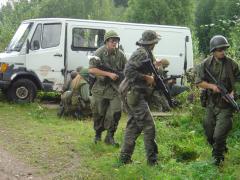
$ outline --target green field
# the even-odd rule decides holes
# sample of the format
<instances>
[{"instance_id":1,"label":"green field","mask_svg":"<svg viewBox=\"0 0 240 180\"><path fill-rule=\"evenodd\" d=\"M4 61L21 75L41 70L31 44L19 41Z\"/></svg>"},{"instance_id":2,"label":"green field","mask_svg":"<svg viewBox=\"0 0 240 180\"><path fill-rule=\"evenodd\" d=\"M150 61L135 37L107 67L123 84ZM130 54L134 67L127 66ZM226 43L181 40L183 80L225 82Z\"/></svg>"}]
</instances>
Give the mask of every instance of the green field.
<instances>
[{"instance_id":1,"label":"green field","mask_svg":"<svg viewBox=\"0 0 240 180\"><path fill-rule=\"evenodd\" d=\"M118 159L120 149L109 146L102 143L95 145L93 142L94 133L91 120L87 120L81 121L68 118L66 119L59 119L56 115L56 109L45 108L41 103L27 104L10 104L1 97L0 106L0 145L15 155L24 162L29 163L34 167L40 169L39 175L55 174L54 179L157 179L240 179L240 145L239 141L240 135L240 128L239 115L236 115L233 129L228 140L229 150L223 167L218 168L212 165L211 150L205 140L201 123L201 119L203 115L203 111L198 104L191 105L187 104L185 108L174 111L174 116L165 118L164 117L155 119L157 134L157 142L159 150L159 165L155 167L150 167L146 165L145 153L142 134L138 139L133 157L133 163L125 166L120 166ZM122 142L127 117L123 114L116 136L117 142Z\"/></svg>"}]
</instances>

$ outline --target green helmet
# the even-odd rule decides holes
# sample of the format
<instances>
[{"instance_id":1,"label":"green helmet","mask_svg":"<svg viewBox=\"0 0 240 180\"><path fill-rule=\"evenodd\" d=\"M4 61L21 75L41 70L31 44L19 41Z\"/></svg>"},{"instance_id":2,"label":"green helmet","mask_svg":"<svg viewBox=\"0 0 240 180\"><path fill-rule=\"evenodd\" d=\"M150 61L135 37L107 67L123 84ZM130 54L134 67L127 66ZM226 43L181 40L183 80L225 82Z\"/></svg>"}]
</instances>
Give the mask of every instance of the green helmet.
<instances>
[{"instance_id":1,"label":"green helmet","mask_svg":"<svg viewBox=\"0 0 240 180\"><path fill-rule=\"evenodd\" d=\"M230 46L227 40L224 36L220 35L215 35L215 36L211 38L210 43L210 52L212 52L216 50L218 48L228 48Z\"/></svg>"},{"instance_id":2,"label":"green helmet","mask_svg":"<svg viewBox=\"0 0 240 180\"><path fill-rule=\"evenodd\" d=\"M120 38L116 32L112 30L111 30L107 32L106 32L104 36L104 43L106 43L106 41L110 38L117 38L120 42Z\"/></svg>"},{"instance_id":3,"label":"green helmet","mask_svg":"<svg viewBox=\"0 0 240 180\"><path fill-rule=\"evenodd\" d=\"M145 30L142 34L142 36L139 41L136 42L137 45L146 45L157 44L160 39L160 37L155 31L149 30Z\"/></svg>"}]
</instances>

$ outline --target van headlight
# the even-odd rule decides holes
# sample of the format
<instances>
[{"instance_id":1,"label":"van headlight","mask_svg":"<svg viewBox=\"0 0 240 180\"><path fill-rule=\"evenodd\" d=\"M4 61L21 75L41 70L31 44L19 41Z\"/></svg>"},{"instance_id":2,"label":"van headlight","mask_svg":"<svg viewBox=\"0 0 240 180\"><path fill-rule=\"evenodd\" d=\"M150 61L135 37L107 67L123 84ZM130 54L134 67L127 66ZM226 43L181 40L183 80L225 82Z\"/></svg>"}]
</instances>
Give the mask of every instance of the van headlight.
<instances>
[{"instance_id":1,"label":"van headlight","mask_svg":"<svg viewBox=\"0 0 240 180\"><path fill-rule=\"evenodd\" d=\"M0 66L0 73L4 73L8 70L9 66L9 64L5 63L1 63Z\"/></svg>"}]
</instances>

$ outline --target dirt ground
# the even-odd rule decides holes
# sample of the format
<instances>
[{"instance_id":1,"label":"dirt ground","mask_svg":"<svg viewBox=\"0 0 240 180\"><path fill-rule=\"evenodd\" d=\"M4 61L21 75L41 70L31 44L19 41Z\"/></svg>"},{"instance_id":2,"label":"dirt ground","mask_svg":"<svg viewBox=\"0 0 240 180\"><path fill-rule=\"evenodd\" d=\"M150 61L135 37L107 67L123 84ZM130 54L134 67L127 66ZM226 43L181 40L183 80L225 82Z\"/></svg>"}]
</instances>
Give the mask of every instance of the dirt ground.
<instances>
[{"instance_id":1,"label":"dirt ground","mask_svg":"<svg viewBox=\"0 0 240 180\"><path fill-rule=\"evenodd\" d=\"M0 180L27 180L34 179L38 180L43 179L37 175L37 169L33 168L17 159L11 154L5 150L1 147L0 148Z\"/></svg>"}]
</instances>

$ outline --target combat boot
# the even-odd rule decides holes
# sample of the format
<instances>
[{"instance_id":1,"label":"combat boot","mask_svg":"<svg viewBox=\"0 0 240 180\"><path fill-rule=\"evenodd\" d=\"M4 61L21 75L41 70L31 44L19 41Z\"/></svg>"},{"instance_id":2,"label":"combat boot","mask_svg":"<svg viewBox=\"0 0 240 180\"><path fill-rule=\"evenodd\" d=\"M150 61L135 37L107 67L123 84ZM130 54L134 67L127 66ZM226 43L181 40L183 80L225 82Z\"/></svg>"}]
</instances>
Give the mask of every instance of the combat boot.
<instances>
[{"instance_id":1,"label":"combat boot","mask_svg":"<svg viewBox=\"0 0 240 180\"><path fill-rule=\"evenodd\" d=\"M219 166L221 166L224 160L224 157L215 157L214 160L214 165Z\"/></svg>"},{"instance_id":2,"label":"combat boot","mask_svg":"<svg viewBox=\"0 0 240 180\"><path fill-rule=\"evenodd\" d=\"M100 132L96 132L94 140L95 145L96 144L101 141L101 133Z\"/></svg>"},{"instance_id":3,"label":"combat boot","mask_svg":"<svg viewBox=\"0 0 240 180\"><path fill-rule=\"evenodd\" d=\"M147 162L148 165L150 166L154 166L158 165L158 159L157 161L158 157L157 159L157 154L155 154L153 155L148 157Z\"/></svg>"},{"instance_id":4,"label":"combat boot","mask_svg":"<svg viewBox=\"0 0 240 180\"><path fill-rule=\"evenodd\" d=\"M120 163L125 164L123 165L128 164L130 164L134 161L132 161L130 156L125 154L121 154L119 158Z\"/></svg>"},{"instance_id":5,"label":"combat boot","mask_svg":"<svg viewBox=\"0 0 240 180\"><path fill-rule=\"evenodd\" d=\"M119 143L115 142L114 137L114 133L112 132L108 132L105 138L104 142L109 145L112 145L116 147L119 147Z\"/></svg>"},{"instance_id":6,"label":"combat boot","mask_svg":"<svg viewBox=\"0 0 240 180\"><path fill-rule=\"evenodd\" d=\"M156 160L152 161L154 160L149 161L148 159L147 164L150 166L154 166L158 165L158 161Z\"/></svg>"}]
</instances>

